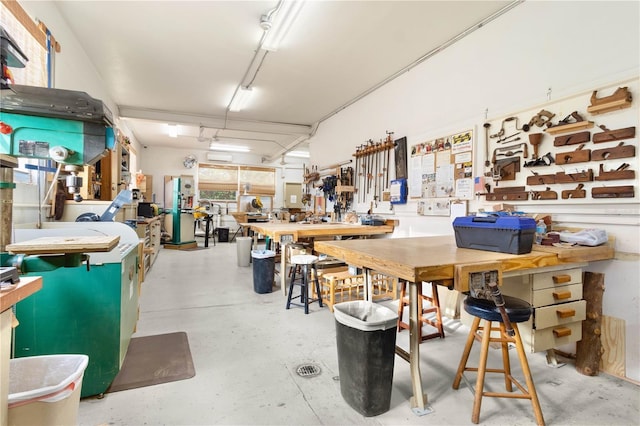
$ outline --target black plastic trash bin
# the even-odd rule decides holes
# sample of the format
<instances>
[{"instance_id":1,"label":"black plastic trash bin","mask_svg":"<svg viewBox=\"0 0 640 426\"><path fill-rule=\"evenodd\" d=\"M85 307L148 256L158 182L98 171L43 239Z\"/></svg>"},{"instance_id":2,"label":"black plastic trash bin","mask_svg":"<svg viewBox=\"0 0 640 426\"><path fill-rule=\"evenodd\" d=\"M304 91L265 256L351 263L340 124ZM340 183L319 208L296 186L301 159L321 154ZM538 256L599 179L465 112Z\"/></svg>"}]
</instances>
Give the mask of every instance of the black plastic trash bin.
<instances>
[{"instance_id":1,"label":"black plastic trash bin","mask_svg":"<svg viewBox=\"0 0 640 426\"><path fill-rule=\"evenodd\" d=\"M253 276L254 292L261 294L272 292L273 282L274 284L275 262L275 252L270 250L252 250L251 253L253 268Z\"/></svg>"},{"instance_id":2,"label":"black plastic trash bin","mask_svg":"<svg viewBox=\"0 0 640 426\"><path fill-rule=\"evenodd\" d=\"M218 235L218 242L228 242L229 240L229 228L228 228L221 227L216 229L216 231Z\"/></svg>"},{"instance_id":3,"label":"black plastic trash bin","mask_svg":"<svg viewBox=\"0 0 640 426\"><path fill-rule=\"evenodd\" d=\"M388 308L367 301L352 301L334 305L340 385L342 396L350 406L364 416L376 416L389 410L391 398L396 340L397 314Z\"/></svg>"}]
</instances>

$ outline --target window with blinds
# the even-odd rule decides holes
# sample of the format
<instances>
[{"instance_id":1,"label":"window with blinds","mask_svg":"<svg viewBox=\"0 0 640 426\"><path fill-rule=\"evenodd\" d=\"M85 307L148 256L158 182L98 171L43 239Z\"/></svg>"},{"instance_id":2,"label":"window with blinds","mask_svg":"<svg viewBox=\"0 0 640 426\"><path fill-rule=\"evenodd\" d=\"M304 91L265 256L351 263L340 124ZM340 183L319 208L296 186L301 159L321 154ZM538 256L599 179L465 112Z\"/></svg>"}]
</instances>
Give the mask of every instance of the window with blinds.
<instances>
[{"instance_id":1,"label":"window with blinds","mask_svg":"<svg viewBox=\"0 0 640 426\"><path fill-rule=\"evenodd\" d=\"M245 166L198 163L198 191L201 199L236 201L238 193L242 194L247 193L257 195L275 195L275 168Z\"/></svg>"}]
</instances>

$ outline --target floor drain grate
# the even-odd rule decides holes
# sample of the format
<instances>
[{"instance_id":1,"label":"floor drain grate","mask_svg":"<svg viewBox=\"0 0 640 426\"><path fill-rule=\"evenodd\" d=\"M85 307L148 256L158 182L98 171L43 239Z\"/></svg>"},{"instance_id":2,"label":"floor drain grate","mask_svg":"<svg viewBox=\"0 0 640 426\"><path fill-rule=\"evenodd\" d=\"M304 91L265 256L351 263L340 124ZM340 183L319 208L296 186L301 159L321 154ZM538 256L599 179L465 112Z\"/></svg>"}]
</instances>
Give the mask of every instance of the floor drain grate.
<instances>
[{"instance_id":1,"label":"floor drain grate","mask_svg":"<svg viewBox=\"0 0 640 426\"><path fill-rule=\"evenodd\" d=\"M299 366L298 366L296 371L299 376L304 377L313 377L319 375L321 371L320 367L316 365L312 364L304 364Z\"/></svg>"}]
</instances>

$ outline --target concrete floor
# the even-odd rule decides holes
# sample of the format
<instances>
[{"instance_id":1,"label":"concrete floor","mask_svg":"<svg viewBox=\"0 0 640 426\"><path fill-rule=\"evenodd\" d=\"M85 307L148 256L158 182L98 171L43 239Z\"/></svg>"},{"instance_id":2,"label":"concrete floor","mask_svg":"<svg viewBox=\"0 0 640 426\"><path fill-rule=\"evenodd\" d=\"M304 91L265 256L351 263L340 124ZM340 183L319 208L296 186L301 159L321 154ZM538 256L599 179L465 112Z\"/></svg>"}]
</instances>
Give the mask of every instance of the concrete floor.
<instances>
[{"instance_id":1,"label":"concrete floor","mask_svg":"<svg viewBox=\"0 0 640 426\"><path fill-rule=\"evenodd\" d=\"M285 299L277 286L271 294L258 294L253 291L252 267L236 267L236 243L219 243L208 248L194 251L162 250L142 287L140 318L135 337L181 331L187 332L196 373L192 379L107 394L103 399L87 398L80 402L78 422L82 425L198 425L224 424L245 425L321 425L370 424L380 425L445 424L470 424L473 396L463 384L456 392L451 386L468 330L458 321L446 320L447 337L421 344L421 371L432 413L419 417L410 409L411 384L408 363L396 356L390 411L375 417L363 417L345 402L340 392L334 318L328 308L313 304L309 316L300 308L285 309ZM594 377L582 376L570 363L561 368L547 367L544 352L528 356L545 419L547 424L576 425L634 425L640 423L640 386L604 374ZM510 425L536 424L529 401L484 398L480 417L481 424ZM321 375L304 378L296 374L297 367L308 362L320 366ZM408 331L398 333L397 343L408 348ZM495 374L489 382L498 391L501 382ZM488 362L499 361L499 351L495 351Z\"/></svg>"}]
</instances>

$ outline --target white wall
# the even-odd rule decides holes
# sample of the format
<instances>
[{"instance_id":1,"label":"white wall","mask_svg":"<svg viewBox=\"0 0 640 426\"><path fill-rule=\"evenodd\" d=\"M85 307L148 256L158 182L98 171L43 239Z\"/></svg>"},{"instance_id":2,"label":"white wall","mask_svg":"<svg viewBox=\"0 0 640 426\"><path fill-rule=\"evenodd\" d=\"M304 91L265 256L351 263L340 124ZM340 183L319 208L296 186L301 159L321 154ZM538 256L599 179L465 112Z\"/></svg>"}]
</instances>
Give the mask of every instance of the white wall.
<instances>
[{"instance_id":1,"label":"white wall","mask_svg":"<svg viewBox=\"0 0 640 426\"><path fill-rule=\"evenodd\" d=\"M471 128L482 131L482 124L488 119L511 115L553 101L632 79L636 88L640 65L640 14L638 2L604 2L527 1L324 122L310 142L312 163L321 165L351 158L357 147L367 140L384 138L386 130L395 131L394 138L406 136L409 145ZM604 298L604 314L624 319L626 323L626 347L627 377L640 381L640 278L640 219L640 206L636 203L585 205L574 207L557 203L528 205L524 202L516 206L522 211L552 213L559 226L602 227L618 239L616 260L592 263L587 269L606 273L606 290ZM452 234L451 218L416 215L417 200L410 200L406 205L396 206L392 212L382 203L376 213L391 214L401 221L393 237L406 236ZM479 197L468 204L471 212L490 204ZM358 204L358 212L364 212L370 207L368 202ZM635 104L639 101L640 93L633 93ZM475 175L482 174L483 168L476 166ZM551 87L551 98L546 94ZM636 192L640 189L636 180Z\"/></svg>"}]
</instances>

